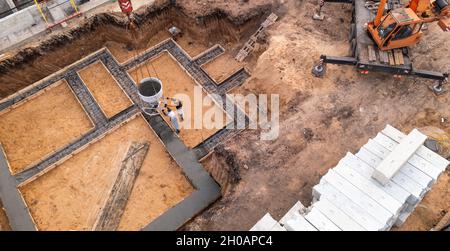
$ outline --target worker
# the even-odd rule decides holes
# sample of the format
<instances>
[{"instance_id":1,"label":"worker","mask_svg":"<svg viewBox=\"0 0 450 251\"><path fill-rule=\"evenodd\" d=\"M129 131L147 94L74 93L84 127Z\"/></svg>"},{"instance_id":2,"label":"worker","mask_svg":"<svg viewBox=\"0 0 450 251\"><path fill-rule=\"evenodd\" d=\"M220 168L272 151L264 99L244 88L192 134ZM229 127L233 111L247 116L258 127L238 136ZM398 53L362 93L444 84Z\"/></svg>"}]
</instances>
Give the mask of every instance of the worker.
<instances>
[{"instance_id":1,"label":"worker","mask_svg":"<svg viewBox=\"0 0 450 251\"><path fill-rule=\"evenodd\" d=\"M167 97L166 100L165 104L168 104L169 100L170 102L171 100L173 105L177 111L178 116L180 117L180 121L182 122L184 121L184 117L183 104L181 100L175 98L171 98Z\"/></svg>"},{"instance_id":2,"label":"worker","mask_svg":"<svg viewBox=\"0 0 450 251\"><path fill-rule=\"evenodd\" d=\"M171 109L166 105L165 106L167 110L163 110L164 115L168 116L169 117L173 127L178 135L180 133L180 129L177 117L174 111Z\"/></svg>"}]
</instances>

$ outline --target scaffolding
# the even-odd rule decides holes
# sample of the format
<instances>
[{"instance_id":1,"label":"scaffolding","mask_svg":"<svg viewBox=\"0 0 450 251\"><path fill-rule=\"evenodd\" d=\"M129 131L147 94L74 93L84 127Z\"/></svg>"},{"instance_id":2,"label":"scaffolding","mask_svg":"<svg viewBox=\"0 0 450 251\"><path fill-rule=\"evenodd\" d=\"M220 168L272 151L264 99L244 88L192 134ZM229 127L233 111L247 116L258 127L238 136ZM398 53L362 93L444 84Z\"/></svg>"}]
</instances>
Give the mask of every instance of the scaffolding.
<instances>
[{"instance_id":1,"label":"scaffolding","mask_svg":"<svg viewBox=\"0 0 450 251\"><path fill-rule=\"evenodd\" d=\"M69 0L58 3L55 5L48 6L48 0L34 0L34 2L41 15L43 19L47 25L47 29L49 29L53 28L58 25L62 24L72 19L81 15L83 13L79 11L79 10L74 0ZM50 22L47 16L43 10L43 8L49 12L53 9L54 9L60 6L68 3L68 1L74 10L74 13L59 20L54 20L54 23Z\"/></svg>"}]
</instances>

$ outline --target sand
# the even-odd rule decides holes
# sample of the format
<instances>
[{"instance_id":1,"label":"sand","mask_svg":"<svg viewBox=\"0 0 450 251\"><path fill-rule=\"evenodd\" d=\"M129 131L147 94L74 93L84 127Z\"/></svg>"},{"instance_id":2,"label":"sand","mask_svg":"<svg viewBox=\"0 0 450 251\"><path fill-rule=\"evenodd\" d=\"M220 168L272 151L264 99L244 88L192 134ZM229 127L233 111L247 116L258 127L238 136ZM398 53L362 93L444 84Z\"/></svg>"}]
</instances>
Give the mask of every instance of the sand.
<instances>
[{"instance_id":1,"label":"sand","mask_svg":"<svg viewBox=\"0 0 450 251\"><path fill-rule=\"evenodd\" d=\"M150 38L147 43L139 44L139 48L130 48L125 44L112 41L109 41L105 44L106 46L119 63L123 63L127 61L135 58L143 53L147 50L168 39L172 37L170 33L166 30L162 30L155 35ZM192 59L198 55L208 49L208 47L201 43L195 42L195 40L190 34L186 33L183 36L175 38L175 42L179 44L188 54Z\"/></svg>"},{"instance_id":2,"label":"sand","mask_svg":"<svg viewBox=\"0 0 450 251\"><path fill-rule=\"evenodd\" d=\"M150 141L150 148L137 179L119 227L120 230L139 230L174 205L193 192L193 188L182 173L180 169L166 151L163 145L142 117L138 116L129 122L41 177L34 181L25 185L21 190L39 230L88 230L92 228L101 207L118 174L119 164L132 141Z\"/></svg>"},{"instance_id":3,"label":"sand","mask_svg":"<svg viewBox=\"0 0 450 251\"><path fill-rule=\"evenodd\" d=\"M225 80L244 66L244 63L241 63L235 60L233 56L227 53L224 53L212 61L203 65L202 64L202 69L210 75L217 84L221 84Z\"/></svg>"},{"instance_id":4,"label":"sand","mask_svg":"<svg viewBox=\"0 0 450 251\"><path fill-rule=\"evenodd\" d=\"M0 231L4 231L11 230L7 217L3 208L3 206L1 202L0 203Z\"/></svg>"},{"instance_id":5,"label":"sand","mask_svg":"<svg viewBox=\"0 0 450 251\"><path fill-rule=\"evenodd\" d=\"M83 81L89 89L102 110L108 118L110 118L132 105L131 101L124 92L116 81L110 74L106 67L100 61L95 63L80 71L79 74Z\"/></svg>"},{"instance_id":6,"label":"sand","mask_svg":"<svg viewBox=\"0 0 450 251\"><path fill-rule=\"evenodd\" d=\"M3 146L12 172L14 174L24 170L47 155L75 140L90 130L93 126L89 118L81 106L72 92L66 81L63 80L46 89L42 94L21 104L9 111L0 115L0 142Z\"/></svg>"},{"instance_id":7,"label":"sand","mask_svg":"<svg viewBox=\"0 0 450 251\"><path fill-rule=\"evenodd\" d=\"M168 53L164 53L154 59L128 72L135 82L139 82L142 78L150 76L160 78L163 83L163 92L165 97L172 97L178 94L186 94L194 103L194 86L198 86L194 81L180 66ZM220 124L219 128L207 129L182 129L179 136L186 145L191 148L196 146L225 126L225 123L218 123ZM195 117L193 104L190 108L192 116L188 114L187 103L184 101L184 111L186 115L184 125L191 125L191 128L194 127L194 121ZM221 108L214 104L209 106L205 105L203 106L202 115L205 116L208 111L213 111L218 113L216 114L222 113L223 118L223 122L227 116ZM170 126L170 122L166 116L163 116L163 117ZM210 99L203 91L203 97Z\"/></svg>"}]
</instances>

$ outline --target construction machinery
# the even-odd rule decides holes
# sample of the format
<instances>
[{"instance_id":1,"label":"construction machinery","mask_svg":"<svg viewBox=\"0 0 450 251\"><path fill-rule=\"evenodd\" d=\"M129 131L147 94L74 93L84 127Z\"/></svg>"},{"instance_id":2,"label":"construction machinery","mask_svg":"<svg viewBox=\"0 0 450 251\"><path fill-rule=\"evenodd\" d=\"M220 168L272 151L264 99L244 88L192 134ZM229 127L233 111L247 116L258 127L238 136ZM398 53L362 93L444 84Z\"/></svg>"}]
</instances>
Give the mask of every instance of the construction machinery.
<instances>
[{"instance_id":1,"label":"construction machinery","mask_svg":"<svg viewBox=\"0 0 450 251\"><path fill-rule=\"evenodd\" d=\"M319 78L324 75L327 63L355 66L362 74L367 74L371 71L391 73L396 76L405 75L410 75L439 81L433 88L433 91L437 93L443 92L443 84L448 81L448 73L444 73L414 69L411 60L409 47L419 42L423 34L424 23L436 22L445 31L450 31L450 5L449 0L411 0L408 5L403 6L400 0L382 0L378 2L362 0L324 0L327 2L352 3L352 20L349 38L350 44L349 55L345 57L321 55L320 62L314 66L312 73ZM321 5L318 10L320 15Z\"/></svg>"}]
</instances>

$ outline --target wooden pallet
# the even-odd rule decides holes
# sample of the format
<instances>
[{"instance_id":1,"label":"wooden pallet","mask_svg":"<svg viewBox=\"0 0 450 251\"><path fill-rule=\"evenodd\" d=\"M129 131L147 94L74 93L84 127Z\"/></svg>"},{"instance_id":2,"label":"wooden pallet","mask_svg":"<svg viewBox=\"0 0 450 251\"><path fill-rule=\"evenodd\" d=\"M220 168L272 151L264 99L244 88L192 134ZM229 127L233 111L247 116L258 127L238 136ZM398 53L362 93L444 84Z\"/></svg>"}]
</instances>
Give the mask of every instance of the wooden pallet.
<instances>
[{"instance_id":1,"label":"wooden pallet","mask_svg":"<svg viewBox=\"0 0 450 251\"><path fill-rule=\"evenodd\" d=\"M261 36L266 28L274 23L275 23L278 18L277 14L271 13L266 19L260 26L257 30L250 38L236 56L235 58L238 62L242 62L254 49L256 42Z\"/></svg>"},{"instance_id":2,"label":"wooden pallet","mask_svg":"<svg viewBox=\"0 0 450 251\"><path fill-rule=\"evenodd\" d=\"M382 64L397 65L403 65L405 64L404 57L403 53L401 49L397 49L386 51L382 51L372 45L369 45L368 48L369 62L376 62L378 58L379 60ZM377 59L377 55L378 53L378 57Z\"/></svg>"}]
</instances>

